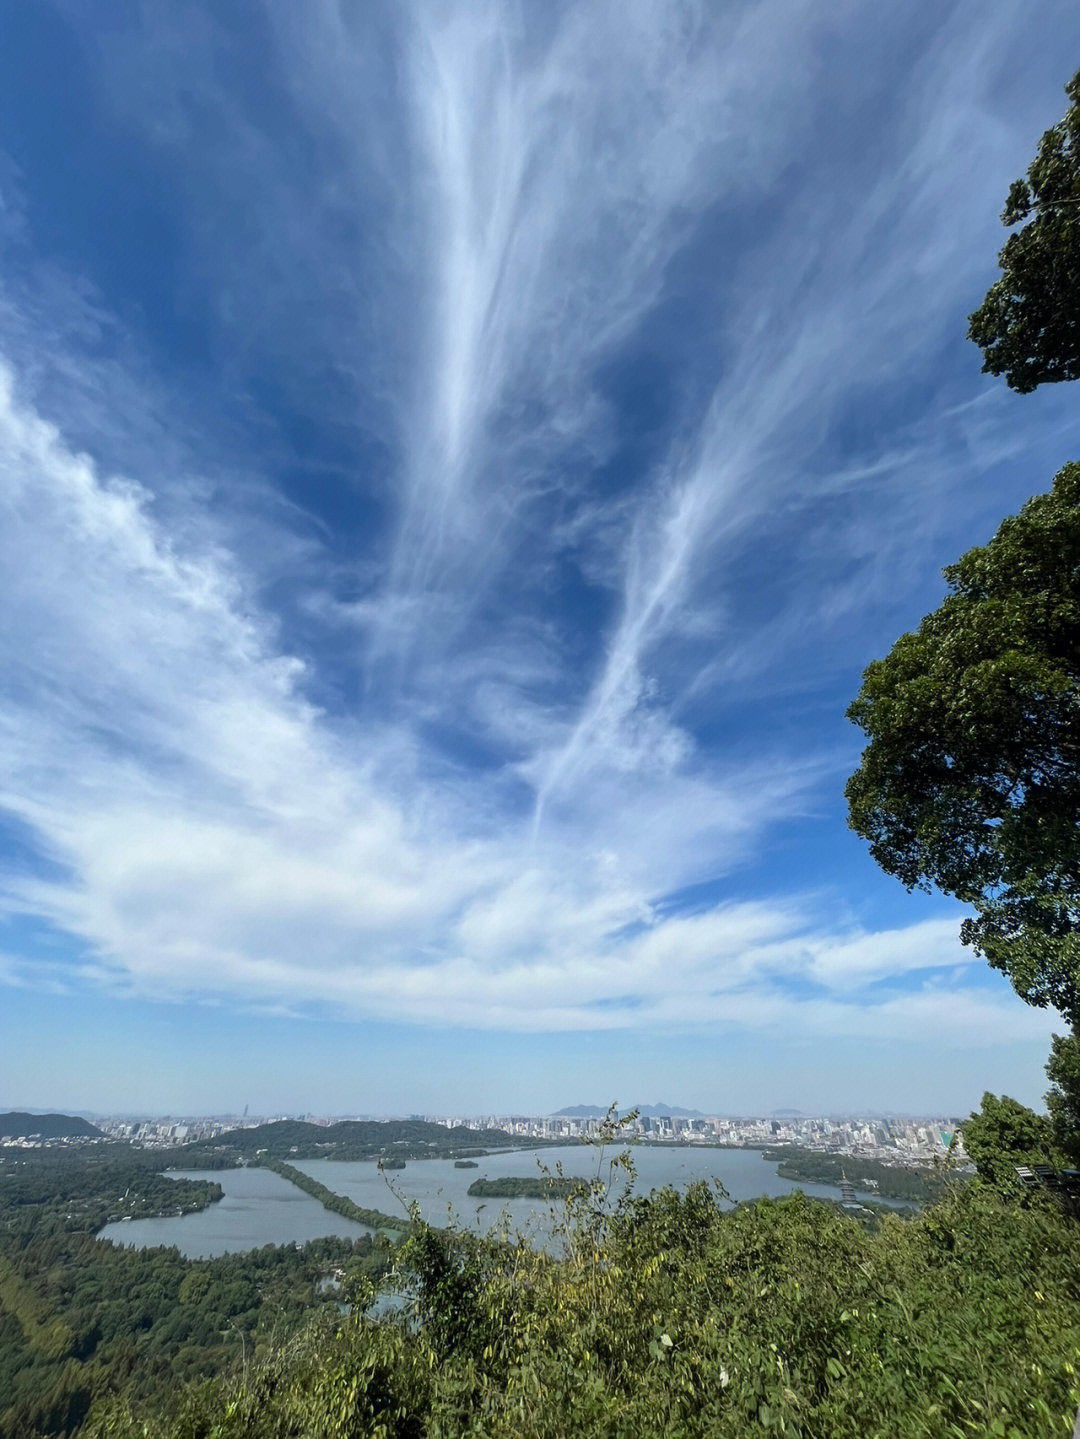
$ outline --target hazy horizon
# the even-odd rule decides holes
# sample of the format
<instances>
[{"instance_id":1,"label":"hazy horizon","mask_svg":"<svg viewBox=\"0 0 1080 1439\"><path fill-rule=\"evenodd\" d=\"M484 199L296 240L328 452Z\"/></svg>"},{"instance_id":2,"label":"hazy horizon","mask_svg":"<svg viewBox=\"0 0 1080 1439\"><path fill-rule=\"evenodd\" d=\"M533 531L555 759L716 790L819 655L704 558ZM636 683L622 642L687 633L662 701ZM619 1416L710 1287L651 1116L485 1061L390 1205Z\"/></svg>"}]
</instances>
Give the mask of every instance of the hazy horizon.
<instances>
[{"instance_id":1,"label":"hazy horizon","mask_svg":"<svg viewBox=\"0 0 1080 1439\"><path fill-rule=\"evenodd\" d=\"M541 1113L551 1094L668 1094L701 1111L967 1113L987 1088L1037 1103L1055 1015L1031 1008L957 939L963 908L884 877L846 825L842 789L861 744L844 715L865 666L943 597L941 571L1080 453L1076 402L1055 385L1021 398L983 374L965 320L995 277L1004 197L1063 108L1080 17L1068 1L820 6L808 0L500 5L449 0L83 7L61 1L11 8L3 47L0 155L0 753L0 964L5 1062L0 1088L60 1109L300 1112Z\"/></svg>"},{"instance_id":2,"label":"hazy horizon","mask_svg":"<svg viewBox=\"0 0 1080 1439\"><path fill-rule=\"evenodd\" d=\"M309 1121L315 1123L364 1122L391 1123L413 1120L440 1122L455 1119L474 1121L489 1118L510 1119L590 1118L594 1116L567 1116L565 1111L570 1105L526 1111L496 1107L488 1110L435 1111L421 1115L404 1110L379 1112L343 1111L338 1113L292 1110L245 1114L241 1111L219 1110L188 1111L142 1110L136 1107L105 1111L68 1106L60 1109L32 1104L5 1104L0 1107L0 1117L10 1113L34 1115L58 1114L76 1117L115 1121L139 1120L161 1122L170 1121L247 1122ZM771 1111L744 1111L699 1110L677 1105L664 1108L655 1105L657 1112L679 1117L726 1120L772 1120L786 1117L803 1120L878 1119L897 1120L960 1117L941 1107L922 1111L834 1110L826 1112L804 1111L782 1105ZM590 1105L600 1118L607 1113L607 1106ZM618 1105L619 1114L624 1114L637 1106Z\"/></svg>"}]
</instances>

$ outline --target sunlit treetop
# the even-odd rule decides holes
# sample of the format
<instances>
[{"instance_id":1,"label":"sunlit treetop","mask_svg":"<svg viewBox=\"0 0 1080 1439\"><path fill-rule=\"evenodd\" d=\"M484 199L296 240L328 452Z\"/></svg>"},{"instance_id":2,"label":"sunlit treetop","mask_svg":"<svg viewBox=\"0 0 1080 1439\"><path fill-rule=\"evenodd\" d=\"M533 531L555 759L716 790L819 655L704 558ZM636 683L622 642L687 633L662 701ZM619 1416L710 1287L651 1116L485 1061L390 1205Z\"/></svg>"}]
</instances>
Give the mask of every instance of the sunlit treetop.
<instances>
[{"instance_id":1,"label":"sunlit treetop","mask_svg":"<svg viewBox=\"0 0 1080 1439\"><path fill-rule=\"evenodd\" d=\"M1027 1002L1057 1007L1075 1024L1080 1015L1080 463L1064 466L1049 493L1037 496L1005 521L989 544L973 549L944 571L951 590L942 605L866 670L860 692L847 713L871 741L846 788L851 826L868 841L877 863L911 887L937 887L976 907L977 917L965 923L963 936L1009 977Z\"/></svg>"},{"instance_id":2,"label":"sunlit treetop","mask_svg":"<svg viewBox=\"0 0 1080 1439\"><path fill-rule=\"evenodd\" d=\"M1080 378L1080 75L1078 71L1066 89L1072 105L1063 119L1044 133L1026 178L1013 182L1001 220L1008 226L1023 225L1008 238L998 257L1003 274L970 318L969 337L984 350L984 372L1004 376L1008 385L1020 393L1030 392L1042 383Z\"/></svg>"}]
</instances>

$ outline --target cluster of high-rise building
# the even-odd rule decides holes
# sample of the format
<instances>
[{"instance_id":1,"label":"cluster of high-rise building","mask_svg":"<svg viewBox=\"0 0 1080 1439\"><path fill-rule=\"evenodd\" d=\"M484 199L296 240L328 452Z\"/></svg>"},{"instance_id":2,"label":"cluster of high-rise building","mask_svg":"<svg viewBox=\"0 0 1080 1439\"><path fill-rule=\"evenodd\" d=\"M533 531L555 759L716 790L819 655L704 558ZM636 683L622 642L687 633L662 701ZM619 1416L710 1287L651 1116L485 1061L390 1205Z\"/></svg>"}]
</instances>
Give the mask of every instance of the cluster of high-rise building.
<instances>
[{"instance_id":1,"label":"cluster of high-rise building","mask_svg":"<svg viewBox=\"0 0 1080 1439\"><path fill-rule=\"evenodd\" d=\"M947 1153L961 1121L951 1118L869 1117L812 1117L787 1113L766 1117L731 1117L673 1114L642 1115L620 1127L619 1137L646 1142L737 1147L788 1144L819 1152L873 1157L888 1163L927 1164ZM142 1147L166 1149L267 1122L264 1117L160 1118L104 1117L94 1121L106 1138L127 1140ZM547 1116L503 1115L461 1116L422 1116L430 1122L479 1130L493 1129L532 1140L586 1140L597 1137L604 1119L598 1115L561 1115ZM87 1139L47 1139L27 1135L0 1140L0 1144L35 1147L39 1145L95 1142ZM324 1124L332 1121L311 1115L303 1116L309 1123Z\"/></svg>"},{"instance_id":2,"label":"cluster of high-rise building","mask_svg":"<svg viewBox=\"0 0 1080 1439\"><path fill-rule=\"evenodd\" d=\"M815 1151L874 1157L886 1162L910 1163L929 1162L947 1153L961 1121L953 1118L810 1117L799 1115L742 1118L672 1115L641 1116L620 1130L626 1137L651 1142L687 1144L728 1145L732 1147L791 1144ZM532 1139L589 1139L599 1132L602 1120L594 1116L557 1116L543 1117L490 1115L444 1119L445 1124L497 1129Z\"/></svg>"},{"instance_id":3,"label":"cluster of high-rise building","mask_svg":"<svg viewBox=\"0 0 1080 1439\"><path fill-rule=\"evenodd\" d=\"M71 1135L56 1136L29 1133L20 1135L0 1135L0 1149L31 1149L73 1147L82 1147L101 1142L101 1136Z\"/></svg>"},{"instance_id":4,"label":"cluster of high-rise building","mask_svg":"<svg viewBox=\"0 0 1080 1439\"><path fill-rule=\"evenodd\" d=\"M146 1148L168 1148L213 1137L237 1126L236 1119L152 1119L106 1118L96 1120L97 1127L110 1138L128 1140Z\"/></svg>"}]
</instances>

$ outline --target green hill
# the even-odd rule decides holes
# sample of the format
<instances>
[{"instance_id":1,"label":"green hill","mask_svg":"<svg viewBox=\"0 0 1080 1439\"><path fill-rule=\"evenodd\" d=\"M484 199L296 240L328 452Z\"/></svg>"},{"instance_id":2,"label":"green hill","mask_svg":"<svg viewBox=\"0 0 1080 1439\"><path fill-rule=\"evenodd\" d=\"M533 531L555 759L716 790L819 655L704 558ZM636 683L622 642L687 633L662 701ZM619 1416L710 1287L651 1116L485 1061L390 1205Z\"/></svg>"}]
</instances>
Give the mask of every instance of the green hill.
<instances>
[{"instance_id":1,"label":"green hill","mask_svg":"<svg viewBox=\"0 0 1080 1439\"><path fill-rule=\"evenodd\" d=\"M260 1155L280 1159L332 1158L338 1160L412 1159L434 1157L461 1157L495 1149L531 1147L536 1142L493 1129L476 1130L462 1126L449 1126L421 1120L381 1121L340 1121L326 1126L298 1120L282 1120L247 1128L237 1129L185 1147L184 1163L198 1165L207 1155L238 1158Z\"/></svg>"},{"instance_id":2,"label":"green hill","mask_svg":"<svg viewBox=\"0 0 1080 1439\"><path fill-rule=\"evenodd\" d=\"M104 1138L101 1130L81 1117L57 1113L39 1114L17 1111L0 1113L0 1138L20 1138L39 1137L43 1139L68 1138Z\"/></svg>"}]
</instances>

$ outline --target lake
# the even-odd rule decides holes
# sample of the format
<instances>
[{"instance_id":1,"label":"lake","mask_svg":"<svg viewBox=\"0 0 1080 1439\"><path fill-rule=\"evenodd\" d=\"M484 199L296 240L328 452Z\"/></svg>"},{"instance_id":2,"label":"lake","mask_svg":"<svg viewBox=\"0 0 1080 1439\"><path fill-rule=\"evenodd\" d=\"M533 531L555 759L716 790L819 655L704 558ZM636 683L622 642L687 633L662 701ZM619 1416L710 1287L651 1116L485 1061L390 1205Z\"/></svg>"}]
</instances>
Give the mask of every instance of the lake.
<instances>
[{"instance_id":1,"label":"lake","mask_svg":"<svg viewBox=\"0 0 1080 1439\"><path fill-rule=\"evenodd\" d=\"M502 1152L479 1158L475 1169L458 1169L450 1159L410 1160L404 1170L383 1174L373 1162L293 1161L294 1166L363 1207L404 1215L404 1202L416 1202L424 1218L441 1226L452 1215L459 1226L487 1230L506 1217L512 1228L543 1239L549 1207L546 1201L530 1199L505 1200L469 1198L466 1191L475 1178L538 1175L538 1160L553 1169L560 1162L566 1175L585 1178L597 1174L597 1151L585 1144L537 1150ZM207 1171L170 1171L170 1178L207 1178L221 1184L225 1198L204 1210L180 1216L108 1224L98 1236L136 1247L175 1246L189 1258L205 1258L273 1244L300 1242L330 1235L349 1238L371 1231L323 1208L317 1201L267 1169L251 1168ZM836 1199L839 1191L824 1185L780 1179L774 1165L754 1150L677 1146L638 1146L633 1149L639 1194L664 1185L683 1187L696 1180L720 1179L733 1200L785 1195L799 1188L808 1195Z\"/></svg>"},{"instance_id":2,"label":"lake","mask_svg":"<svg viewBox=\"0 0 1080 1439\"><path fill-rule=\"evenodd\" d=\"M134 1247L175 1246L189 1259L209 1258L273 1244L286 1244L330 1236L351 1238L372 1232L361 1225L325 1210L320 1203L271 1171L255 1167L234 1169L165 1171L170 1178L207 1179L221 1184L225 1197L205 1209L178 1216L120 1221L104 1226L97 1237Z\"/></svg>"},{"instance_id":3,"label":"lake","mask_svg":"<svg viewBox=\"0 0 1080 1439\"><path fill-rule=\"evenodd\" d=\"M459 1227L488 1230L507 1218L512 1229L540 1236L545 1229L550 1202L538 1199L488 1199L468 1197L467 1189L475 1179L538 1175L540 1163L553 1170L560 1163L566 1176L588 1179L598 1174L598 1151L588 1144L525 1151L501 1152L476 1159L477 1169L459 1169L448 1159L409 1161L404 1170L381 1174L374 1164L316 1160L294 1161L294 1166L363 1207L404 1215L403 1200L416 1202L424 1219L441 1226L452 1216ZM637 1171L636 1192L642 1194L661 1186L685 1187L697 1180L720 1180L733 1201L787 1195L798 1189L809 1195L837 1200L840 1191L825 1185L787 1180L778 1176L776 1164L765 1160L757 1150L669 1145L639 1145L631 1150ZM607 1150L599 1174L606 1179L609 1159L617 1150Z\"/></svg>"}]
</instances>

